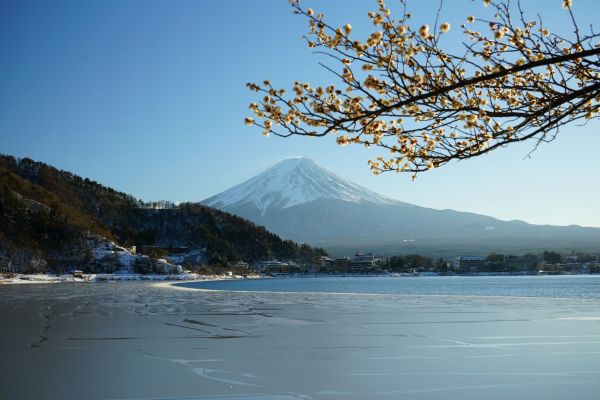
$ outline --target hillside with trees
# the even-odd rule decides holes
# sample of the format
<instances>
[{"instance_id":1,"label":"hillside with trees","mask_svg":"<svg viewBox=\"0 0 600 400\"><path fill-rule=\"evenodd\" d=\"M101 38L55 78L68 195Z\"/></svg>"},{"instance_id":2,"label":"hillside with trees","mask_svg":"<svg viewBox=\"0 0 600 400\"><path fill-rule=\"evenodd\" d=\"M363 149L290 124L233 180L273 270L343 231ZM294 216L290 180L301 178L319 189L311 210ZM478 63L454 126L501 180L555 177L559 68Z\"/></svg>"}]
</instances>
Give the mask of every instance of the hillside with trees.
<instances>
[{"instance_id":1,"label":"hillside with trees","mask_svg":"<svg viewBox=\"0 0 600 400\"><path fill-rule=\"evenodd\" d=\"M206 206L190 203L157 208L153 203L146 203L93 181L27 158L21 159L1 154L0 159L0 272L35 272L58 271L85 267L89 254L91 241L101 238L124 246L202 249L205 255L203 262L210 265L224 265L241 260L248 262L273 258L310 262L326 253L322 250L285 240L246 220Z\"/></svg>"}]
</instances>

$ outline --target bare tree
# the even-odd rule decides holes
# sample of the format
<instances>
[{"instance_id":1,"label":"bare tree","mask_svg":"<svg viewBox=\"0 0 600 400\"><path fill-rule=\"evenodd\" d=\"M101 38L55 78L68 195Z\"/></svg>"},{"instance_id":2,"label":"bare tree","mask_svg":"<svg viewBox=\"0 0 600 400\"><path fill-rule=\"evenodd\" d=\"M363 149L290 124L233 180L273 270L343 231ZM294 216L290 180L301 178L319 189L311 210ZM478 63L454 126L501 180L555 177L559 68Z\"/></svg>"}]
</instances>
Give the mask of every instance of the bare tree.
<instances>
[{"instance_id":1,"label":"bare tree","mask_svg":"<svg viewBox=\"0 0 600 400\"><path fill-rule=\"evenodd\" d=\"M317 137L336 134L339 145L358 144L386 149L387 155L368 162L375 175L387 171L419 173L445 164L452 160L468 159L516 142L532 140L535 145L552 140L562 125L597 118L600 100L600 44L594 43L598 38L592 27L584 35L577 25L570 0L564 0L562 5L573 26L573 35L569 38L550 32L541 19L527 20L519 2L507 0L483 0L491 18L468 17L461 27L464 40L460 55L445 51L445 35L451 28L449 23L441 21L442 2L433 25L411 26L406 1L401 0L402 12L399 19L394 19L383 1L379 0L377 11L368 13L375 30L364 41L353 37L351 24L337 28L327 23L323 15L302 7L298 0L291 0L293 12L308 18L309 32L305 38L309 47L331 60L333 65L321 64L334 75L336 82L326 87L312 87L309 83L296 81L289 96L285 90L275 88L268 79L261 84L247 83L250 89L261 94L262 99L249 105L255 116L246 118L246 125L262 127L264 136L271 134L283 137L294 135Z\"/></svg>"}]
</instances>

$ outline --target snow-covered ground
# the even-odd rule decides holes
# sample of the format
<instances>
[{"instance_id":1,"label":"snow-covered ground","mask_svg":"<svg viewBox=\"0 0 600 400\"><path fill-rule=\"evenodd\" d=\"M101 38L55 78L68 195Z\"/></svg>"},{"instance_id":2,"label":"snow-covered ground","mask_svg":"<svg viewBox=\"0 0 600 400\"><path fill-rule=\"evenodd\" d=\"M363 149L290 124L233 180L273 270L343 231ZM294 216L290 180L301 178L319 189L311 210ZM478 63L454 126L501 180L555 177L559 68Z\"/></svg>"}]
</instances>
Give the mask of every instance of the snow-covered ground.
<instances>
[{"instance_id":1,"label":"snow-covered ground","mask_svg":"<svg viewBox=\"0 0 600 400\"><path fill-rule=\"evenodd\" d=\"M119 246L115 243L111 241L103 241L92 249L92 254L95 260L101 260L110 257L118 257L120 265L124 269L133 271L133 264L139 256L130 252L130 251L123 247Z\"/></svg>"},{"instance_id":2,"label":"snow-covered ground","mask_svg":"<svg viewBox=\"0 0 600 400\"><path fill-rule=\"evenodd\" d=\"M70 283L93 282L120 281L173 281L206 280L237 279L244 279L244 277L239 275L206 275L193 273L171 274L164 275L154 274L146 274L148 275L129 273L117 273L113 274L83 274L81 278L77 278L70 274L63 274L59 275L51 274L28 274L0 275L0 284L19 284L52 283ZM250 276L254 278L259 276Z\"/></svg>"},{"instance_id":3,"label":"snow-covered ground","mask_svg":"<svg viewBox=\"0 0 600 400\"><path fill-rule=\"evenodd\" d=\"M121 271L133 273L136 260L141 259L147 259L147 256L135 254L123 247L118 245L112 241L102 240L98 243L97 241L89 244L92 246L92 256L97 261L108 260L106 259L117 258L120 266ZM157 267L162 269L166 273L177 271L177 266L166 259L159 259L157 262Z\"/></svg>"},{"instance_id":4,"label":"snow-covered ground","mask_svg":"<svg viewBox=\"0 0 600 400\"><path fill-rule=\"evenodd\" d=\"M39 283L47 283L70 282L84 282L84 279L76 278L71 274L56 275L54 274L12 274L10 275L0 275L0 284L16 284Z\"/></svg>"},{"instance_id":5,"label":"snow-covered ground","mask_svg":"<svg viewBox=\"0 0 600 400\"><path fill-rule=\"evenodd\" d=\"M140 281L175 281L198 280L241 279L245 277L229 273L221 275L207 275L184 272L179 264L186 260L201 260L205 258L206 249L196 249L186 253L169 256L165 259L153 260L156 270L165 273L147 274L134 273L134 264L138 259L149 260L149 256L136 254L124 247L120 246L113 242L101 237L96 237L88 241L93 259L100 262L117 258L121 269L113 273L84 274L79 272L77 277L70 273L66 274L0 274L0 284L54 283L71 282Z\"/></svg>"}]
</instances>

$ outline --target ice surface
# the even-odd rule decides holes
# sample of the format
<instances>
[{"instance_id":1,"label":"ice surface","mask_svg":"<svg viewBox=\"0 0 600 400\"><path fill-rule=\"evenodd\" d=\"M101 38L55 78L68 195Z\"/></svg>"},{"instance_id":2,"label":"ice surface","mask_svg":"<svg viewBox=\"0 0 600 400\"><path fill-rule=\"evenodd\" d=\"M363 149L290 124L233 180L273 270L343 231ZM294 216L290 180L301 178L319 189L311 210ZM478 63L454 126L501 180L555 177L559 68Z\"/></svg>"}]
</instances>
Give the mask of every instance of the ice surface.
<instances>
[{"instance_id":1,"label":"ice surface","mask_svg":"<svg viewBox=\"0 0 600 400\"><path fill-rule=\"evenodd\" d=\"M597 318L600 301L581 299L381 295L302 293L235 293L172 289L141 282L123 282L114 284L0 285L0 398L115 399L446 399L518 400L523 399L597 399L600 392L600 326Z\"/></svg>"}]
</instances>

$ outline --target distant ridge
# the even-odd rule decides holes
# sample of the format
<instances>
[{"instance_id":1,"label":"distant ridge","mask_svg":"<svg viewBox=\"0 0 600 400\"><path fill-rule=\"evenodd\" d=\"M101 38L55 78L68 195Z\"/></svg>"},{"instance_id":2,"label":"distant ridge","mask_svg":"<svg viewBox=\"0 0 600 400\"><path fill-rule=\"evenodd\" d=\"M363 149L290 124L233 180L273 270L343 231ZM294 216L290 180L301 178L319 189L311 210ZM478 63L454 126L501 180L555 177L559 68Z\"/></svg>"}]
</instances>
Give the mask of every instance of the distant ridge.
<instances>
[{"instance_id":1,"label":"distant ridge","mask_svg":"<svg viewBox=\"0 0 600 400\"><path fill-rule=\"evenodd\" d=\"M600 228L589 228L574 226L562 227L547 225L534 225L519 221L503 221L487 216L451 210L438 210L422 207L386 197L345 179L322 167L309 158L299 157L281 161L265 171L246 181L205 200L201 203L241 216L261 225L283 237L324 247L338 254L346 254L357 249L374 251L384 255L405 252L421 252L425 254L449 256L464 254L485 254L492 251L500 251L517 254L548 249L567 251L600 251Z\"/></svg>"}]
</instances>

